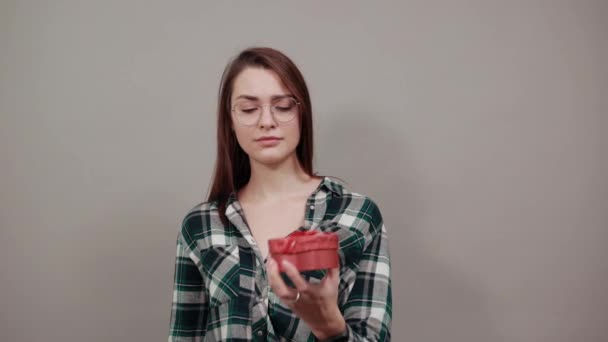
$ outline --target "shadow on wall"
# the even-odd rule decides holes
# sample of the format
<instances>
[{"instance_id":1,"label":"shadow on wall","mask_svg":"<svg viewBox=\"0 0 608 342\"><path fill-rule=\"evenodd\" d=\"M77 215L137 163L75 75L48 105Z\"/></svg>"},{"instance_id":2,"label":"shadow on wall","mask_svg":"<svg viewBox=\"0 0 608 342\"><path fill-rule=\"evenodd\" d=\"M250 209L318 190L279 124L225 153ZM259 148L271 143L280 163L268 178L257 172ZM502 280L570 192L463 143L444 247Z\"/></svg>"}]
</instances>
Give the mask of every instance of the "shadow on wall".
<instances>
[{"instance_id":1,"label":"shadow on wall","mask_svg":"<svg viewBox=\"0 0 608 342\"><path fill-rule=\"evenodd\" d=\"M337 113L327 120L326 126L320 128L317 149L320 158L328 161L322 164L331 165L326 174L334 174L350 183L353 191L363 193L374 199L381 209L390 239L389 245L392 263L393 299L393 320L392 335L394 341L481 341L499 341L503 339L494 328L488 311L485 294L481 284L476 284L447 266L429 250L425 250L421 234L423 220L433 214L432 204L425 196L423 188L424 174L420 173L413 154L408 151L408 137L399 129L399 125L391 126L380 120L374 120L375 116L388 114L371 108L366 112L358 108L354 110L345 110Z\"/></svg>"}]
</instances>

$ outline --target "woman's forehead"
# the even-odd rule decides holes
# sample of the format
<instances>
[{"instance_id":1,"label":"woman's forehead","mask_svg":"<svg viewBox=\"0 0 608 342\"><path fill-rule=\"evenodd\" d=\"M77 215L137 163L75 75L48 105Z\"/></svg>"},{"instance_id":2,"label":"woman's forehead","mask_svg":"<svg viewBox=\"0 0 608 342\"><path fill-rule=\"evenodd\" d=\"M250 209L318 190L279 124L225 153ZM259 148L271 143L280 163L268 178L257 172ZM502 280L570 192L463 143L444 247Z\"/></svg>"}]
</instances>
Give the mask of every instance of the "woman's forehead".
<instances>
[{"instance_id":1,"label":"woman's forehead","mask_svg":"<svg viewBox=\"0 0 608 342\"><path fill-rule=\"evenodd\" d=\"M232 99L236 99L236 97L243 96L254 97L261 100L270 99L277 96L290 94L277 74L273 71L260 68L246 68L236 77L233 88Z\"/></svg>"}]
</instances>

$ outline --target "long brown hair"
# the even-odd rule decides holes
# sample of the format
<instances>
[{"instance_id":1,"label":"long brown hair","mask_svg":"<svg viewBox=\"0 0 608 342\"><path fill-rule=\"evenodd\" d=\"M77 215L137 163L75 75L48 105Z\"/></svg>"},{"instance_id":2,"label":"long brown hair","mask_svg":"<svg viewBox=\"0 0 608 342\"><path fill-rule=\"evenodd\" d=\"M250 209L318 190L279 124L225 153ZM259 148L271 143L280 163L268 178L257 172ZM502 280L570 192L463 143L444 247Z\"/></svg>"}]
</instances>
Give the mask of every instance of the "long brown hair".
<instances>
[{"instance_id":1,"label":"long brown hair","mask_svg":"<svg viewBox=\"0 0 608 342\"><path fill-rule=\"evenodd\" d=\"M226 203L231 192L237 191L249 181L251 170L248 156L241 148L232 129L231 104L231 98L234 82L237 76L247 67L254 67L263 68L275 72L282 81L284 85L300 103L299 109L300 131L300 140L296 148L297 157L303 169L309 176L313 176L313 131L311 102L308 90L303 76L292 60L278 50L267 47L251 47L242 51L228 63L222 75L218 95L217 120L217 158L215 164L212 186L206 201L218 201L218 207L220 218L224 225L227 225L227 219L225 215Z\"/></svg>"}]
</instances>

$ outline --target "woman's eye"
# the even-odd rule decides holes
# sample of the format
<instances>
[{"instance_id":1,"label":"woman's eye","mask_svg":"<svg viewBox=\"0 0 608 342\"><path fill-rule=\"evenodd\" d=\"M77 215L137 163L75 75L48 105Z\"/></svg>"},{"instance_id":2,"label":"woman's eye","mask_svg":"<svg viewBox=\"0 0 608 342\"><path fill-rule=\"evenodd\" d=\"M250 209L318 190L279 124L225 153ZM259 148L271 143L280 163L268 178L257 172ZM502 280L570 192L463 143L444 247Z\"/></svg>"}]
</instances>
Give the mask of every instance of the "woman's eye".
<instances>
[{"instance_id":1,"label":"woman's eye","mask_svg":"<svg viewBox=\"0 0 608 342\"><path fill-rule=\"evenodd\" d=\"M290 111L293 109L294 105L295 104L289 103L279 103L274 106L275 109L279 111L284 111L282 112Z\"/></svg>"},{"instance_id":2,"label":"woman's eye","mask_svg":"<svg viewBox=\"0 0 608 342\"><path fill-rule=\"evenodd\" d=\"M247 108L245 109L241 109L242 112L248 113L252 113L256 111L256 108Z\"/></svg>"}]
</instances>

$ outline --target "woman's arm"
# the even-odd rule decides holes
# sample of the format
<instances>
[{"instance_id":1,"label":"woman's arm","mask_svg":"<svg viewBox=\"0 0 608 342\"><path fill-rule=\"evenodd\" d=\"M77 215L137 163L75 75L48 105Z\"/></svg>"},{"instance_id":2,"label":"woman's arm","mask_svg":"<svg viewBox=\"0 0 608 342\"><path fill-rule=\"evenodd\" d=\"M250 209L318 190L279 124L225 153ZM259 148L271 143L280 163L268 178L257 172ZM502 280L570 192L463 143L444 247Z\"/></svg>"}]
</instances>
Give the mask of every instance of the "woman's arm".
<instances>
[{"instance_id":1,"label":"woman's arm","mask_svg":"<svg viewBox=\"0 0 608 342\"><path fill-rule=\"evenodd\" d=\"M170 319L169 342L188 341L200 340L204 336L206 331L205 323L207 320L207 302L203 280L197 266L198 258L189 247L189 245L184 239L184 237L180 230L177 240L177 247L175 263L173 294L171 317Z\"/></svg>"},{"instance_id":2,"label":"woman's arm","mask_svg":"<svg viewBox=\"0 0 608 342\"><path fill-rule=\"evenodd\" d=\"M391 265L388 244L387 232L379 208L370 199L370 206L366 213L369 217L369 234L357 269L355 282L346 302L341 309L346 323L346 328L343 333L323 341L390 341L391 337L392 305L391 274Z\"/></svg>"}]
</instances>

